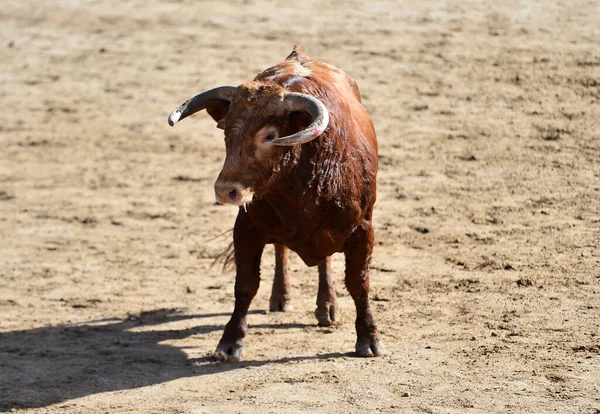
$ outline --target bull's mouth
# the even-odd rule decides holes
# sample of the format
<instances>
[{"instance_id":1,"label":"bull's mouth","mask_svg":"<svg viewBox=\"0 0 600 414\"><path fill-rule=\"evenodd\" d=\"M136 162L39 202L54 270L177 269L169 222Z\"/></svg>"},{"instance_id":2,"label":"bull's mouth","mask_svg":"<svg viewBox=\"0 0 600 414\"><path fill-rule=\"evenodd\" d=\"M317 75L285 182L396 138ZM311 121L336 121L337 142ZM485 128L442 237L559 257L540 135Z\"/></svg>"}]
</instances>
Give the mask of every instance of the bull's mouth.
<instances>
[{"instance_id":1,"label":"bull's mouth","mask_svg":"<svg viewBox=\"0 0 600 414\"><path fill-rule=\"evenodd\" d=\"M221 183L217 182L215 185L215 196L217 201L222 204L227 204L241 206L245 206L251 202L254 196L254 192L250 188L244 187L238 183Z\"/></svg>"}]
</instances>

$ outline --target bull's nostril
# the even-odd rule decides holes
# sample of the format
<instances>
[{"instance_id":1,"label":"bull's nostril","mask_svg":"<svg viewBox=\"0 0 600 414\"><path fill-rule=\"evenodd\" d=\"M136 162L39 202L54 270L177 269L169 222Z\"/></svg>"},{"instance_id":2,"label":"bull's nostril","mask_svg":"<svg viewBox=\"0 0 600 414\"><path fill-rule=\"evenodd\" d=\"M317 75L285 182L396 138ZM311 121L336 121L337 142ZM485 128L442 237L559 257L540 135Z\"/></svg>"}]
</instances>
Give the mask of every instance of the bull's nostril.
<instances>
[{"instance_id":1,"label":"bull's nostril","mask_svg":"<svg viewBox=\"0 0 600 414\"><path fill-rule=\"evenodd\" d=\"M237 198L237 191L234 189L228 193L229 200L235 201Z\"/></svg>"}]
</instances>

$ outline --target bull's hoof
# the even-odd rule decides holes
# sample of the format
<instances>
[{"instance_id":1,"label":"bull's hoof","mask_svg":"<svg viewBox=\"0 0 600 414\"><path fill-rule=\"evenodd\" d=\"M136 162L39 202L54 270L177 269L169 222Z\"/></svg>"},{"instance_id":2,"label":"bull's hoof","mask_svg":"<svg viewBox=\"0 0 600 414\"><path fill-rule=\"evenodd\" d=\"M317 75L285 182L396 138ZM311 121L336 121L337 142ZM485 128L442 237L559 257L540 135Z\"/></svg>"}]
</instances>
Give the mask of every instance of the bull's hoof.
<instances>
[{"instance_id":1,"label":"bull's hoof","mask_svg":"<svg viewBox=\"0 0 600 414\"><path fill-rule=\"evenodd\" d=\"M318 322L318 326L325 327L330 326L337 321L337 303L327 303L324 305L319 305L315 311L315 315Z\"/></svg>"},{"instance_id":2,"label":"bull's hoof","mask_svg":"<svg viewBox=\"0 0 600 414\"><path fill-rule=\"evenodd\" d=\"M220 343L215 351L214 356L217 360L229 362L241 362L243 355L243 346L236 344L226 344Z\"/></svg>"},{"instance_id":3,"label":"bull's hoof","mask_svg":"<svg viewBox=\"0 0 600 414\"><path fill-rule=\"evenodd\" d=\"M292 301L287 297L283 295L277 295L275 296L271 296L269 310L272 312L287 312L293 309L293 307L290 302Z\"/></svg>"},{"instance_id":4,"label":"bull's hoof","mask_svg":"<svg viewBox=\"0 0 600 414\"><path fill-rule=\"evenodd\" d=\"M369 357L380 356L385 354L385 349L383 341L371 337L367 337L367 338L357 341L356 346L356 350L357 356L362 357Z\"/></svg>"}]
</instances>

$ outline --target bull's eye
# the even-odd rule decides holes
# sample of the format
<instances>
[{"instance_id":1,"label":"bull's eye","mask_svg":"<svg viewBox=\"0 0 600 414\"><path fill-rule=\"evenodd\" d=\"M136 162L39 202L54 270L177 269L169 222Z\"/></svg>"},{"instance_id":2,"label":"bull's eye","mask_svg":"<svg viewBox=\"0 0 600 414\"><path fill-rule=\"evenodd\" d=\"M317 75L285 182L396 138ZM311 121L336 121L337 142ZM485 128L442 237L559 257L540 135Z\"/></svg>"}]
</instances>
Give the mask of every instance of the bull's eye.
<instances>
[{"instance_id":1,"label":"bull's eye","mask_svg":"<svg viewBox=\"0 0 600 414\"><path fill-rule=\"evenodd\" d=\"M268 147L270 147L269 143L279 137L279 132L277 128L272 125L265 125L264 127L257 131L256 136L256 144L264 144Z\"/></svg>"}]
</instances>

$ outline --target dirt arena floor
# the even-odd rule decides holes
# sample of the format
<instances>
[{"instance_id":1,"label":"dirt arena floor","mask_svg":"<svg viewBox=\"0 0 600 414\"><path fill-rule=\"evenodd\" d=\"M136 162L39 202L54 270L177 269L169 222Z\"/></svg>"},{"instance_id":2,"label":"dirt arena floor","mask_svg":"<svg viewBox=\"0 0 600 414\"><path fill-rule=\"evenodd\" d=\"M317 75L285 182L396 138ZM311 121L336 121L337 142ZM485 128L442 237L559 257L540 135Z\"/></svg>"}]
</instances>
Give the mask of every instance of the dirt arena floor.
<instances>
[{"instance_id":1,"label":"dirt arena floor","mask_svg":"<svg viewBox=\"0 0 600 414\"><path fill-rule=\"evenodd\" d=\"M0 412L79 413L365 413L600 413L600 3L596 1L442 1L321 1L61 0L49 2L22 0L2 3L0 16ZM273 272L273 248L269 246L263 259L261 288L250 310L248 345L243 363L219 363L210 358L233 308L234 274L210 265L229 240L237 209L215 204L212 186L224 159L223 135L207 114L198 114L172 129L166 122L169 111L197 92L220 85L240 83L287 56L295 41L310 55L340 67L357 80L380 137L380 165L375 216L376 245L371 276L373 309L389 353L380 358L354 358L354 306L343 285L343 256L333 256L342 320L332 328L318 328L314 316L318 272L291 255L294 310L288 313L267 312Z\"/></svg>"}]
</instances>

